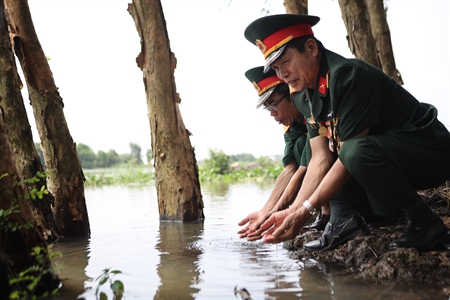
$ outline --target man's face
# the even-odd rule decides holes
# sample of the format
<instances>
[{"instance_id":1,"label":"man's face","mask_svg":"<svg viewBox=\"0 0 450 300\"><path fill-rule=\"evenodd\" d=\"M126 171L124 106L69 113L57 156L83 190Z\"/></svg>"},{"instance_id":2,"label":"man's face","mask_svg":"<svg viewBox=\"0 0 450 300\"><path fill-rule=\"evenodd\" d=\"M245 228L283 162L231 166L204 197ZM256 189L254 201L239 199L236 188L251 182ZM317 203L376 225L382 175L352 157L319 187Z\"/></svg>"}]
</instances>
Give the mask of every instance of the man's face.
<instances>
[{"instance_id":1,"label":"man's face","mask_svg":"<svg viewBox=\"0 0 450 300\"><path fill-rule=\"evenodd\" d=\"M290 100L285 98L290 96L284 96L281 94L276 93L272 93L272 95L266 100L264 104L265 108L270 110L270 114L279 124L283 124L284 126L288 126L299 120L300 116L300 113Z\"/></svg>"},{"instance_id":2,"label":"man's face","mask_svg":"<svg viewBox=\"0 0 450 300\"><path fill-rule=\"evenodd\" d=\"M290 86L297 91L301 91L307 88L314 88L315 82L319 71L320 63L317 53L314 48L314 45L317 47L315 43L310 47L311 43L309 39L305 46L306 51L304 53L300 53L297 49L289 47L284 50L282 55L278 59L273 62L271 67L274 69L278 77L286 82Z\"/></svg>"}]
</instances>

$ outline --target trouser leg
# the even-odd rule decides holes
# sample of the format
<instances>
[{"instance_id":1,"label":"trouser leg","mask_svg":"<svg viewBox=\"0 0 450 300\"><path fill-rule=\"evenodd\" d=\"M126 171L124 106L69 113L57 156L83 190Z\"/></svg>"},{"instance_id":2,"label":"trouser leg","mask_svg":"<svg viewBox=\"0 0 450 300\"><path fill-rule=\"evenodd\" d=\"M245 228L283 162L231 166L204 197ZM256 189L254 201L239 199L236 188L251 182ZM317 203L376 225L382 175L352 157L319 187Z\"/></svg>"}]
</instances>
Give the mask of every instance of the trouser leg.
<instances>
[{"instance_id":1,"label":"trouser leg","mask_svg":"<svg viewBox=\"0 0 450 300\"><path fill-rule=\"evenodd\" d=\"M381 136L369 136L352 139L345 142L340 151L340 159L357 183L363 188L374 213L380 215L386 215L413 205L417 202L417 190L436 187L444 183L450 176L450 159L447 152L420 147L403 140L386 135ZM352 197L352 201L359 201Z\"/></svg>"},{"instance_id":2,"label":"trouser leg","mask_svg":"<svg viewBox=\"0 0 450 300\"><path fill-rule=\"evenodd\" d=\"M380 221L380 220L384 218L380 215L375 214L371 207L371 205L366 193L365 189L357 182L352 178L350 178L340 191L337 193L336 198L338 198L349 202L357 213L358 213L369 223Z\"/></svg>"}]
</instances>

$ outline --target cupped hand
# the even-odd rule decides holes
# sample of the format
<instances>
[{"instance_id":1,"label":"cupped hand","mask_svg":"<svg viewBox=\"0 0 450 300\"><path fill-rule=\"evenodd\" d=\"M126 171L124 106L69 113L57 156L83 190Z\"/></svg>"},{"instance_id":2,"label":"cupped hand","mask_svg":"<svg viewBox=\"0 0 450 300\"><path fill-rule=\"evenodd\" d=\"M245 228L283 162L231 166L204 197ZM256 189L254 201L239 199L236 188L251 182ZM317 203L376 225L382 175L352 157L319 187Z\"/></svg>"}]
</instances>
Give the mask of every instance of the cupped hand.
<instances>
[{"instance_id":1,"label":"cupped hand","mask_svg":"<svg viewBox=\"0 0 450 300\"><path fill-rule=\"evenodd\" d=\"M262 234L265 243L277 243L292 239L296 237L303 226L310 216L308 211L305 215L304 210L300 210L293 212L286 210L280 212L274 213L266 222L261 225L261 228L268 229Z\"/></svg>"},{"instance_id":2,"label":"cupped hand","mask_svg":"<svg viewBox=\"0 0 450 300\"><path fill-rule=\"evenodd\" d=\"M261 233L260 226L270 215L270 213L266 213L261 211L255 211L239 222L238 225L241 226L248 224L246 227L238 231L238 234L240 234L239 238L246 238L250 241L257 240L261 238Z\"/></svg>"}]
</instances>

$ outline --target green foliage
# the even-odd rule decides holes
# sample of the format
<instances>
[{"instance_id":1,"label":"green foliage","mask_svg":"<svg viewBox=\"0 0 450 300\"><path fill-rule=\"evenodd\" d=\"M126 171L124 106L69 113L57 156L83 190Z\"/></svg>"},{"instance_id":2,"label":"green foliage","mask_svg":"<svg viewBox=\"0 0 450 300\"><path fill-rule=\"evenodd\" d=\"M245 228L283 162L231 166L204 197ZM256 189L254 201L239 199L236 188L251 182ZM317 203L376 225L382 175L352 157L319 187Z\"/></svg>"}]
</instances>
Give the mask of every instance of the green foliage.
<instances>
[{"instance_id":1,"label":"green foliage","mask_svg":"<svg viewBox=\"0 0 450 300\"><path fill-rule=\"evenodd\" d=\"M233 160L240 159L234 163L239 167L233 167L232 172L230 169L230 165L231 157L227 155L222 151L216 151L210 150L210 156L208 159L204 159L199 165L199 178L201 182L216 180L235 181L253 179L276 179L282 171L283 167L280 161L275 161L270 158L265 156L255 159L253 155L249 154L234 155ZM242 164L237 164L239 162L245 162ZM256 159L256 163L251 163L255 161Z\"/></svg>"},{"instance_id":2,"label":"green foliage","mask_svg":"<svg viewBox=\"0 0 450 300\"><path fill-rule=\"evenodd\" d=\"M147 164L150 165L151 165L151 162L153 158L153 153L151 149L147 149L146 155L147 159Z\"/></svg>"},{"instance_id":3,"label":"green foliage","mask_svg":"<svg viewBox=\"0 0 450 300\"><path fill-rule=\"evenodd\" d=\"M81 143L77 144L76 149L79 159L83 168L94 168L96 165L95 160L96 162L96 155L92 149L88 146L84 144Z\"/></svg>"},{"instance_id":4,"label":"green foliage","mask_svg":"<svg viewBox=\"0 0 450 300\"><path fill-rule=\"evenodd\" d=\"M97 168L101 168L110 167L118 164L122 161L121 160L118 154L113 150L106 152L100 150L97 154L97 157L95 165Z\"/></svg>"},{"instance_id":5,"label":"green foliage","mask_svg":"<svg viewBox=\"0 0 450 300\"><path fill-rule=\"evenodd\" d=\"M243 154L230 155L230 162L255 162L256 160L256 159L253 154L245 153L241 153Z\"/></svg>"},{"instance_id":6,"label":"green foliage","mask_svg":"<svg viewBox=\"0 0 450 300\"><path fill-rule=\"evenodd\" d=\"M141 148L138 144L130 143L130 153L123 154L119 155L115 150L110 150L106 152L100 150L97 154L88 146L84 144L80 143L77 146L77 153L83 169L105 168L116 167L120 165L139 166L144 164L141 158Z\"/></svg>"},{"instance_id":7,"label":"green foliage","mask_svg":"<svg viewBox=\"0 0 450 300\"><path fill-rule=\"evenodd\" d=\"M16 222L11 221L10 216L15 213L20 213L18 202L20 200L13 196L11 190L6 191L11 194L11 206L7 209L0 209L0 228L2 228L4 232L12 231L13 232L19 230L23 228L28 229L33 227L33 219L24 224L19 224L16 220ZM42 199L44 195L49 193L45 185L42 185L40 189L35 188L24 194L26 200L30 199L34 200L38 199ZM47 178L49 172L38 172L34 177L27 179L22 180L23 185L30 184L34 184L39 182L42 180ZM10 175L6 173L0 176L0 179L6 176ZM0 190L9 189L6 187L0 187ZM18 183L14 184L15 187Z\"/></svg>"},{"instance_id":8,"label":"green foliage","mask_svg":"<svg viewBox=\"0 0 450 300\"><path fill-rule=\"evenodd\" d=\"M150 171L150 169L144 166L140 166L138 167L129 167L125 169L104 169L100 171L96 172L85 172L85 186L95 186L108 185L127 184L136 183L145 184L149 182L154 179L154 173Z\"/></svg>"},{"instance_id":9,"label":"green foliage","mask_svg":"<svg viewBox=\"0 0 450 300\"><path fill-rule=\"evenodd\" d=\"M221 174L215 173L208 169L199 168L199 179L201 182L205 182L218 180L222 180L230 182L233 182L245 180L273 179L276 179L283 170L283 166L280 164L273 163L273 165L264 167L258 166L254 168L250 169L238 169L233 171L226 174Z\"/></svg>"},{"instance_id":10,"label":"green foliage","mask_svg":"<svg viewBox=\"0 0 450 300\"><path fill-rule=\"evenodd\" d=\"M141 165L143 164L143 162L141 158L141 148L138 144L134 143L130 143L129 145L131 150L130 153L132 158L130 163L134 166Z\"/></svg>"},{"instance_id":11,"label":"green foliage","mask_svg":"<svg viewBox=\"0 0 450 300\"><path fill-rule=\"evenodd\" d=\"M99 282L95 291L96 299L104 300L108 299L107 295L103 292L100 291L100 289L105 283L109 282L110 286L111 291L112 289L113 295L114 295L113 300L121 300L123 296L124 290L124 284L119 280L114 280L113 282L113 277L118 274L122 274L123 273L119 270L111 270L111 268L106 268L108 269L104 269L102 274L95 280Z\"/></svg>"},{"instance_id":12,"label":"green foliage","mask_svg":"<svg viewBox=\"0 0 450 300\"><path fill-rule=\"evenodd\" d=\"M36 246L32 250L31 255L34 259L35 263L27 269L19 273L17 277L10 278L9 283L12 289L8 299L37 299L36 290L44 275L55 272L47 259L62 255L58 252L53 252L49 254L45 247ZM39 172L33 177L14 184L12 188L1 186L0 190L4 190L11 195L11 207L5 210L0 208L0 227L5 232L14 232L21 229L29 229L33 227L33 220L23 224L11 220L11 215L20 213L18 202L20 200L11 192L19 183L24 185L31 184L35 185L48 177L49 172ZM45 184L39 189L34 188L29 192L25 193L24 198L33 200L42 199L44 194L49 194ZM41 292L40 297L46 297L58 294L57 289ZM6 173L0 175L0 179L10 175Z\"/></svg>"},{"instance_id":13,"label":"green foliage","mask_svg":"<svg viewBox=\"0 0 450 300\"><path fill-rule=\"evenodd\" d=\"M262 156L257 159L257 163L262 167L270 167L276 165L276 163L270 157L266 156Z\"/></svg>"},{"instance_id":14,"label":"green foliage","mask_svg":"<svg viewBox=\"0 0 450 300\"><path fill-rule=\"evenodd\" d=\"M222 150L215 150L209 149L209 158L204 160L200 163L199 168L203 169L206 173L223 175L229 172L230 160L230 156L226 155Z\"/></svg>"},{"instance_id":15,"label":"green foliage","mask_svg":"<svg viewBox=\"0 0 450 300\"><path fill-rule=\"evenodd\" d=\"M27 269L19 273L18 276L9 280L9 284L12 288L12 291L9 296L9 299L37 299L36 290L44 275L51 273L55 274L54 270L47 259L51 259L57 256L61 256L61 252L48 252L47 248L38 246L37 246L32 249L31 255L34 259L35 263ZM43 292L39 297L46 297L56 295L58 292L57 288L52 290ZM45 267L49 265L51 267Z\"/></svg>"},{"instance_id":16,"label":"green foliage","mask_svg":"<svg viewBox=\"0 0 450 300\"><path fill-rule=\"evenodd\" d=\"M25 224L21 224L16 221L16 222L11 221L10 216L15 213L20 213L19 206L17 203L17 199L13 199L11 202L11 207L5 210L0 208L0 227L4 232L8 232L9 231L14 232L23 228L28 229L32 228L33 226L33 220L31 220Z\"/></svg>"},{"instance_id":17,"label":"green foliage","mask_svg":"<svg viewBox=\"0 0 450 300\"><path fill-rule=\"evenodd\" d=\"M46 185L42 185L40 189L38 189L34 188L27 193L25 195L25 199L29 199L36 200L36 198L41 199L43 199L43 196L49 194L48 190L46 189ZM50 173L47 171L43 172L37 172L35 176L29 179L25 179L21 181L26 185L27 184L34 184L38 183L42 180L46 180Z\"/></svg>"}]
</instances>

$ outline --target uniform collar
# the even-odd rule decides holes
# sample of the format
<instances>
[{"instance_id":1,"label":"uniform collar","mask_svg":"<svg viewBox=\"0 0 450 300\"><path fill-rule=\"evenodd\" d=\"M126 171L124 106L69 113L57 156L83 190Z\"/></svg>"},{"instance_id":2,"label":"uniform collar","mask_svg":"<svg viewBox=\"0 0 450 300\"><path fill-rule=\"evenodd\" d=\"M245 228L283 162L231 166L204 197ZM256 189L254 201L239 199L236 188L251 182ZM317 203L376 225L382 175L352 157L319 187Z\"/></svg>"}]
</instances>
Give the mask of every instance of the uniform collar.
<instances>
[{"instance_id":1,"label":"uniform collar","mask_svg":"<svg viewBox=\"0 0 450 300\"><path fill-rule=\"evenodd\" d=\"M311 112L311 116L306 120L310 122L308 123L313 123L317 121L317 118L320 118L320 114L322 110L323 104L321 98L325 98L328 93L328 87L329 69L328 64L325 53L325 49L323 52L318 75L316 79L316 84L314 89L306 89L306 98L309 102L308 104Z\"/></svg>"}]
</instances>

